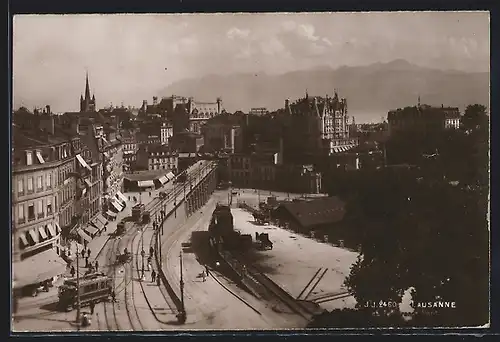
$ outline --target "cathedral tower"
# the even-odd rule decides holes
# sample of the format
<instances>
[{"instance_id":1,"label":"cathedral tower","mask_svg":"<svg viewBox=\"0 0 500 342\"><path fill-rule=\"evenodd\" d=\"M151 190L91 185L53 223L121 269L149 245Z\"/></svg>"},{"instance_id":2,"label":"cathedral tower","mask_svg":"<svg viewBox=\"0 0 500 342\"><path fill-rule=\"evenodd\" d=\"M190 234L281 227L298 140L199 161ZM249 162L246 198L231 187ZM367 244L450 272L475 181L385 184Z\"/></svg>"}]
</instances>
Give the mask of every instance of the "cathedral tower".
<instances>
[{"instance_id":1,"label":"cathedral tower","mask_svg":"<svg viewBox=\"0 0 500 342\"><path fill-rule=\"evenodd\" d=\"M95 100L95 96L94 94L91 98L89 84L88 71L86 75L85 98L81 94L80 101L80 112L95 112L96 110Z\"/></svg>"}]
</instances>

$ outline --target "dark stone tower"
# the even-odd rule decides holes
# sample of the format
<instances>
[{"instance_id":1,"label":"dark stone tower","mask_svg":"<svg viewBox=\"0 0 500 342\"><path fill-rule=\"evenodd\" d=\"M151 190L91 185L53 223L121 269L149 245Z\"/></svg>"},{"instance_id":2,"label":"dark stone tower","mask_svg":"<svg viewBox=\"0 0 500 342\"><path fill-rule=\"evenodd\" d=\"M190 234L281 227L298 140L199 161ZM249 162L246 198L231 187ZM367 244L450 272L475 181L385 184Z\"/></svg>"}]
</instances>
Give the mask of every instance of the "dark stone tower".
<instances>
[{"instance_id":1,"label":"dark stone tower","mask_svg":"<svg viewBox=\"0 0 500 342\"><path fill-rule=\"evenodd\" d=\"M88 71L86 75L85 98L81 95L80 100L80 112L92 112L96 111L95 99L95 95L91 96L93 97L91 99L90 93L89 80L88 75Z\"/></svg>"}]
</instances>

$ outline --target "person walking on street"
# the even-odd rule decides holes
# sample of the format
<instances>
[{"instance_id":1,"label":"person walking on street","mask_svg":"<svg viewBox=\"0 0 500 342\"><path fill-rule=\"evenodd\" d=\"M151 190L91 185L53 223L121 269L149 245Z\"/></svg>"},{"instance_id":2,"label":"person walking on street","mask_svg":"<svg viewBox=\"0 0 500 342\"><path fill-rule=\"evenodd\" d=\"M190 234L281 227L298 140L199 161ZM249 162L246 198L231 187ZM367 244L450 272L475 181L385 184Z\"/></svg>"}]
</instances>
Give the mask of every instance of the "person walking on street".
<instances>
[{"instance_id":1,"label":"person walking on street","mask_svg":"<svg viewBox=\"0 0 500 342\"><path fill-rule=\"evenodd\" d=\"M94 313L95 305L94 301L92 301L90 302L90 306L91 314L93 315Z\"/></svg>"},{"instance_id":2,"label":"person walking on street","mask_svg":"<svg viewBox=\"0 0 500 342\"><path fill-rule=\"evenodd\" d=\"M205 282L206 280L206 275L204 271L203 270L201 274L202 276L202 277L203 280L201 281Z\"/></svg>"},{"instance_id":3,"label":"person walking on street","mask_svg":"<svg viewBox=\"0 0 500 342\"><path fill-rule=\"evenodd\" d=\"M90 247L87 252L88 259L89 257L90 259L91 252Z\"/></svg>"},{"instance_id":4,"label":"person walking on street","mask_svg":"<svg viewBox=\"0 0 500 342\"><path fill-rule=\"evenodd\" d=\"M154 283L156 279L156 273L153 269L151 274L152 280L153 284Z\"/></svg>"},{"instance_id":5,"label":"person walking on street","mask_svg":"<svg viewBox=\"0 0 500 342\"><path fill-rule=\"evenodd\" d=\"M149 252L149 253L151 257L154 253L154 249L151 245Z\"/></svg>"},{"instance_id":6,"label":"person walking on street","mask_svg":"<svg viewBox=\"0 0 500 342\"><path fill-rule=\"evenodd\" d=\"M99 264L97 260L95 262L95 271L98 272L98 270Z\"/></svg>"},{"instance_id":7,"label":"person walking on street","mask_svg":"<svg viewBox=\"0 0 500 342\"><path fill-rule=\"evenodd\" d=\"M205 265L206 276L209 276L209 269L208 265Z\"/></svg>"},{"instance_id":8,"label":"person walking on street","mask_svg":"<svg viewBox=\"0 0 500 342\"><path fill-rule=\"evenodd\" d=\"M82 258L86 257L85 256L85 249L82 249L81 254Z\"/></svg>"},{"instance_id":9,"label":"person walking on street","mask_svg":"<svg viewBox=\"0 0 500 342\"><path fill-rule=\"evenodd\" d=\"M89 257L86 257L85 260L85 267L89 267Z\"/></svg>"},{"instance_id":10,"label":"person walking on street","mask_svg":"<svg viewBox=\"0 0 500 342\"><path fill-rule=\"evenodd\" d=\"M74 266L71 266L70 274L72 278L75 276L76 271Z\"/></svg>"}]
</instances>

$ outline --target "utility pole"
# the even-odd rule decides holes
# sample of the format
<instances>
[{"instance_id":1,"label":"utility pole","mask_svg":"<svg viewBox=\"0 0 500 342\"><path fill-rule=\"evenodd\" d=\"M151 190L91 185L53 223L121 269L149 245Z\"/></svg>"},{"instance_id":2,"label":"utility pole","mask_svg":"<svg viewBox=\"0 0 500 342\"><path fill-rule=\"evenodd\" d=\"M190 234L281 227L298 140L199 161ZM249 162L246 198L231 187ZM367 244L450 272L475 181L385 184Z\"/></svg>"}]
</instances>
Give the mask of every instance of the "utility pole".
<instances>
[{"instance_id":1,"label":"utility pole","mask_svg":"<svg viewBox=\"0 0 500 342\"><path fill-rule=\"evenodd\" d=\"M144 246L144 236L143 238L144 231L144 227L142 230L141 237L142 251L141 249L142 262L142 266L141 279L144 279L144 259L145 255Z\"/></svg>"},{"instance_id":2,"label":"utility pole","mask_svg":"<svg viewBox=\"0 0 500 342\"><path fill-rule=\"evenodd\" d=\"M182 254L182 250L180 253L180 282L181 300L181 304L180 321L184 323L186 318L186 314L184 302L184 291L183 272Z\"/></svg>"},{"instance_id":3,"label":"utility pole","mask_svg":"<svg viewBox=\"0 0 500 342\"><path fill-rule=\"evenodd\" d=\"M76 322L79 322L80 320L80 287L79 262L79 258L78 243L76 246L76 255L77 265L76 269L77 277L77 307Z\"/></svg>"}]
</instances>

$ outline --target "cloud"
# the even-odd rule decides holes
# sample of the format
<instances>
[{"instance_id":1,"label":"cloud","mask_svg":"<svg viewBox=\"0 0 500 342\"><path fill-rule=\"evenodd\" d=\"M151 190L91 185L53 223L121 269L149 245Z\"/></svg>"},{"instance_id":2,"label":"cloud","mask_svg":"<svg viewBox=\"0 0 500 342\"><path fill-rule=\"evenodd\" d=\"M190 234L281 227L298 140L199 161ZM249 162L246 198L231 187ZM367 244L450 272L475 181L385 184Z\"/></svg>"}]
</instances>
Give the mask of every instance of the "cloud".
<instances>
[{"instance_id":1,"label":"cloud","mask_svg":"<svg viewBox=\"0 0 500 342\"><path fill-rule=\"evenodd\" d=\"M297 33L298 35L303 37L307 39L307 40L316 41L320 39L319 37L314 35L315 30L314 26L310 25L306 25L302 24L303 25L298 26Z\"/></svg>"},{"instance_id":2,"label":"cloud","mask_svg":"<svg viewBox=\"0 0 500 342\"><path fill-rule=\"evenodd\" d=\"M236 27L233 27L227 31L226 35L229 39L246 38L249 36L250 32L250 30L243 30Z\"/></svg>"}]
</instances>

